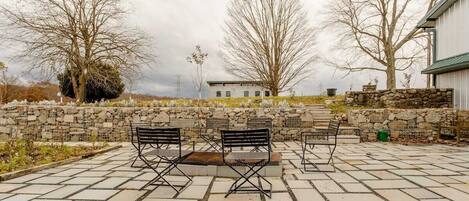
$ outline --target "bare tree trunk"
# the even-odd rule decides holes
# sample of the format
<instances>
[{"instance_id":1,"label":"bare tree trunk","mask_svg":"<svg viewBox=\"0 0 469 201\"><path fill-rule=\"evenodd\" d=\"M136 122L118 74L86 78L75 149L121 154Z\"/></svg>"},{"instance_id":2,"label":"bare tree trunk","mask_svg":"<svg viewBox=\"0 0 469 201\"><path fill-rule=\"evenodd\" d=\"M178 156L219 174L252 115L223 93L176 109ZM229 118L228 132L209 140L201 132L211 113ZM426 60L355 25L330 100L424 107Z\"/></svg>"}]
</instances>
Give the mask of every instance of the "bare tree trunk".
<instances>
[{"instance_id":1,"label":"bare tree trunk","mask_svg":"<svg viewBox=\"0 0 469 201\"><path fill-rule=\"evenodd\" d=\"M79 102L81 103L86 101L86 72L82 72L80 75L79 80L79 84L80 82L78 89L78 93L76 94L77 102Z\"/></svg>"}]
</instances>

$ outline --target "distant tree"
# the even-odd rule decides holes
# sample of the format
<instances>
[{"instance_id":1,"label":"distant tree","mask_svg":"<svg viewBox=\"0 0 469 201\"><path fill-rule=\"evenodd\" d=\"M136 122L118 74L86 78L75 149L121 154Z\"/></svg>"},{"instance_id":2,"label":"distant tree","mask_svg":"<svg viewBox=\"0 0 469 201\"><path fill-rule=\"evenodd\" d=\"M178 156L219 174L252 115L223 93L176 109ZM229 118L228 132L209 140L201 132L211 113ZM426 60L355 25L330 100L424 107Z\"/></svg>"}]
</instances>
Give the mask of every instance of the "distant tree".
<instances>
[{"instance_id":1,"label":"distant tree","mask_svg":"<svg viewBox=\"0 0 469 201\"><path fill-rule=\"evenodd\" d=\"M104 64L99 64L100 67L95 69L98 69L103 72L93 72L88 75L91 79L87 79L86 87L87 89L85 102L92 102L99 101L103 99L111 99L118 98L123 92L125 87L119 73L118 68L110 65ZM76 94L74 92L71 80L73 79L70 71L65 69L65 72L58 75L58 79L60 84L60 90L63 95L72 98L76 98Z\"/></svg>"},{"instance_id":2,"label":"distant tree","mask_svg":"<svg viewBox=\"0 0 469 201\"><path fill-rule=\"evenodd\" d=\"M149 41L142 31L125 26L124 20L127 13L122 7L122 0L10 0L0 6L0 16L5 19L6 24L0 24L2 37L15 43L20 43L23 50L20 56L23 60L29 60L35 68L39 68L45 72L56 74L66 72L70 73L70 89L77 98L77 102L82 102L86 99L91 100L85 96L94 93L93 88L88 89L86 84L91 78L91 74L96 77L105 77L108 72L98 69L100 62L109 64L113 71L118 71L124 76L129 73L134 73L138 68L152 60L151 54L148 50ZM105 79L91 81L95 87L101 88Z\"/></svg>"},{"instance_id":3,"label":"distant tree","mask_svg":"<svg viewBox=\"0 0 469 201\"><path fill-rule=\"evenodd\" d=\"M308 76L310 71L309 66L317 58L313 50L315 43L315 32L313 28L308 25L308 18L307 14L299 0L232 0L228 10L228 19L226 23L226 35L224 40L223 53L227 71L240 78L247 80L259 80L263 82L264 87L270 90L273 96L278 96L280 92L288 90L297 84Z\"/></svg>"},{"instance_id":4,"label":"distant tree","mask_svg":"<svg viewBox=\"0 0 469 201\"><path fill-rule=\"evenodd\" d=\"M7 66L2 62L0 62L0 69L1 73L0 78L0 86L1 84L0 93L0 102L3 103L8 103L13 95L14 95L14 92L10 89L12 85L16 85L18 80L16 76L11 76L7 74L7 70L8 70Z\"/></svg>"},{"instance_id":5,"label":"distant tree","mask_svg":"<svg viewBox=\"0 0 469 201\"><path fill-rule=\"evenodd\" d=\"M205 74L203 69L203 65L207 59L209 54L202 52L201 48L198 44L196 47L195 45L195 50L191 55L186 58L189 63L197 65L196 66L196 73L193 77L193 79L194 85L198 93L198 98L201 99L202 97L202 92L203 88L205 85Z\"/></svg>"},{"instance_id":6,"label":"distant tree","mask_svg":"<svg viewBox=\"0 0 469 201\"><path fill-rule=\"evenodd\" d=\"M404 71L423 61L425 55L426 43L424 31L415 27L420 17L433 7L436 0L332 0L326 10L327 16L325 23L328 32L333 32L338 33L337 45L334 49L336 54L330 54L334 57L323 59L330 65L347 72L347 74L367 70L386 73L387 78L386 86L388 90L396 88L396 71Z\"/></svg>"}]
</instances>

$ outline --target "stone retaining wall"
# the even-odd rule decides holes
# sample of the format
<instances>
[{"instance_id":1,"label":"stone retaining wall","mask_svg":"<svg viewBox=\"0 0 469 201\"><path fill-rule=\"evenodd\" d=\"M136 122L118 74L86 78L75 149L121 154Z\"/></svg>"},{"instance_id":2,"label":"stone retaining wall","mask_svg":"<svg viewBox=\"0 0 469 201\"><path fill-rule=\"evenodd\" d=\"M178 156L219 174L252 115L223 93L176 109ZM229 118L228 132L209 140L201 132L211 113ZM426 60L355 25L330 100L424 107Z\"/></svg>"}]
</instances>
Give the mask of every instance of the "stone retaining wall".
<instances>
[{"instance_id":1,"label":"stone retaining wall","mask_svg":"<svg viewBox=\"0 0 469 201\"><path fill-rule=\"evenodd\" d=\"M438 125L451 125L455 122L456 110L447 108L445 109L373 109L355 110L349 111L347 115L348 121L352 126L360 127L362 130L362 141L376 141L377 135L377 130L382 129L390 131L391 136L391 140L404 141L417 141L419 142L432 141L437 130ZM469 121L469 111L459 111L459 118Z\"/></svg>"},{"instance_id":2,"label":"stone retaining wall","mask_svg":"<svg viewBox=\"0 0 469 201\"><path fill-rule=\"evenodd\" d=\"M399 89L389 90L367 91L354 91L346 92L345 99L347 105L354 106L363 106L377 108L407 108L411 109L422 108L453 108L453 89L438 89L434 88L432 89Z\"/></svg>"},{"instance_id":3,"label":"stone retaining wall","mask_svg":"<svg viewBox=\"0 0 469 201\"><path fill-rule=\"evenodd\" d=\"M116 141L129 141L128 131L130 122L144 122L151 123L156 126L167 126L175 119L193 119L191 125L184 125L188 127L197 127L205 125L205 118L215 117L218 118L229 118L231 127L244 127L249 116L268 117L273 119L274 127L283 127L285 120L288 116L300 116L304 124L313 124L315 116L313 111L318 109L300 108L285 109L257 108L167 108L145 107L117 107L113 108L107 107L83 107L61 106L6 106L0 109L0 141L4 141L12 137L28 137L38 141L107 141L111 142ZM274 141L284 140L285 136L291 137L294 139L298 139L300 129L282 128L277 128L272 132ZM194 129L187 129L184 135L195 136Z\"/></svg>"}]
</instances>

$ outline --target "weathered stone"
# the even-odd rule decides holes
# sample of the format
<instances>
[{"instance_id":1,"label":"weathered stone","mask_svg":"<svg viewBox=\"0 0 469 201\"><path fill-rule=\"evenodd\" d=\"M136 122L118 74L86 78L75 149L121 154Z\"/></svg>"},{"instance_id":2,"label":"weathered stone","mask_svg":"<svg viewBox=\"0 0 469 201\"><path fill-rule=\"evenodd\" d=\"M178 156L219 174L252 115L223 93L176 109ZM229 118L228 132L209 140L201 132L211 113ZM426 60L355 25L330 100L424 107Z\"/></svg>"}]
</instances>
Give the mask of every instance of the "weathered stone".
<instances>
[{"instance_id":1,"label":"weathered stone","mask_svg":"<svg viewBox=\"0 0 469 201\"><path fill-rule=\"evenodd\" d=\"M163 112L159 114L154 118L153 118L152 122L159 123L166 123L170 122L170 117L167 113Z\"/></svg>"},{"instance_id":2,"label":"weathered stone","mask_svg":"<svg viewBox=\"0 0 469 201\"><path fill-rule=\"evenodd\" d=\"M67 123L73 123L74 121L74 116L72 115L66 115L63 117L63 121Z\"/></svg>"},{"instance_id":3,"label":"weathered stone","mask_svg":"<svg viewBox=\"0 0 469 201\"><path fill-rule=\"evenodd\" d=\"M440 116L438 113L431 111L430 110L427 114L427 116L425 118L427 122L432 123L436 123L440 122L441 118L441 114Z\"/></svg>"},{"instance_id":4,"label":"weathered stone","mask_svg":"<svg viewBox=\"0 0 469 201\"><path fill-rule=\"evenodd\" d=\"M397 113L396 116L397 119L405 120L409 120L417 118L417 115L413 112L411 111L413 110L404 110L404 111Z\"/></svg>"}]
</instances>

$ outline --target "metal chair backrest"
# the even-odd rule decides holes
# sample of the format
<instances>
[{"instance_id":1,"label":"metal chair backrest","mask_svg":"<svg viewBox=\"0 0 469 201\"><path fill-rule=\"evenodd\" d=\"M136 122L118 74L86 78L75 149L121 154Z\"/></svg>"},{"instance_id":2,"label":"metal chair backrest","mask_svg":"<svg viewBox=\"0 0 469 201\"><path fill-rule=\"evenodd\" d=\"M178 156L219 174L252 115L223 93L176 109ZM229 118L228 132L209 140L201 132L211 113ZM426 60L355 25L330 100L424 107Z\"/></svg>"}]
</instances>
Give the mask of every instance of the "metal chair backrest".
<instances>
[{"instance_id":1,"label":"metal chair backrest","mask_svg":"<svg viewBox=\"0 0 469 201\"><path fill-rule=\"evenodd\" d=\"M179 145L180 148L181 143L181 139L180 128L155 128L141 127L137 127L137 133L139 146L148 144L151 145L156 145L156 147L160 147L166 145Z\"/></svg>"},{"instance_id":2,"label":"metal chair backrest","mask_svg":"<svg viewBox=\"0 0 469 201\"><path fill-rule=\"evenodd\" d=\"M209 118L207 119L206 120L206 129L220 129L218 130L225 129L229 129L229 119L225 118Z\"/></svg>"},{"instance_id":3,"label":"metal chair backrest","mask_svg":"<svg viewBox=\"0 0 469 201\"><path fill-rule=\"evenodd\" d=\"M138 142L137 133L137 127L150 127L151 125L150 123L146 123L140 122L136 123L132 122L130 124L130 131L131 141L132 143L136 143Z\"/></svg>"},{"instance_id":4,"label":"metal chair backrest","mask_svg":"<svg viewBox=\"0 0 469 201\"><path fill-rule=\"evenodd\" d=\"M273 127L272 120L271 118L263 117L256 117L254 118L249 118L247 121L247 128L250 129L268 128L272 128Z\"/></svg>"},{"instance_id":5,"label":"metal chair backrest","mask_svg":"<svg viewBox=\"0 0 469 201\"><path fill-rule=\"evenodd\" d=\"M330 136L337 136L339 132L340 125L340 121L338 120L331 120L329 123L328 129L327 131L327 135Z\"/></svg>"},{"instance_id":6,"label":"metal chair backrest","mask_svg":"<svg viewBox=\"0 0 469 201\"><path fill-rule=\"evenodd\" d=\"M170 119L169 125L170 127L185 128L194 128L195 126L195 119Z\"/></svg>"},{"instance_id":7,"label":"metal chair backrest","mask_svg":"<svg viewBox=\"0 0 469 201\"><path fill-rule=\"evenodd\" d=\"M285 127L290 128L301 128L302 126L302 121L300 117L301 116L294 116L290 117L287 117L285 121Z\"/></svg>"},{"instance_id":8,"label":"metal chair backrest","mask_svg":"<svg viewBox=\"0 0 469 201\"><path fill-rule=\"evenodd\" d=\"M269 129L257 129L253 130L221 130L222 136L222 148L248 147L267 147L271 150L270 139L270 134Z\"/></svg>"}]
</instances>

